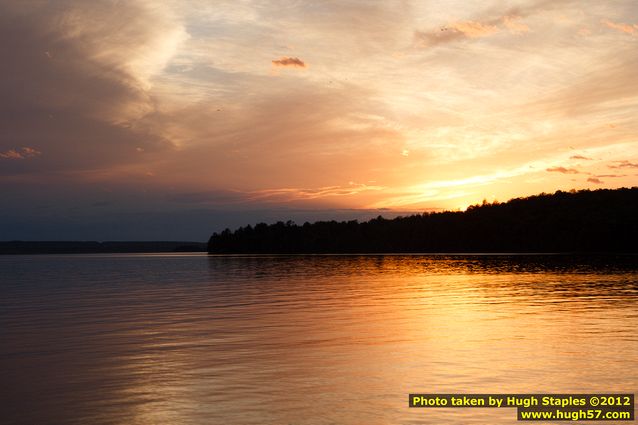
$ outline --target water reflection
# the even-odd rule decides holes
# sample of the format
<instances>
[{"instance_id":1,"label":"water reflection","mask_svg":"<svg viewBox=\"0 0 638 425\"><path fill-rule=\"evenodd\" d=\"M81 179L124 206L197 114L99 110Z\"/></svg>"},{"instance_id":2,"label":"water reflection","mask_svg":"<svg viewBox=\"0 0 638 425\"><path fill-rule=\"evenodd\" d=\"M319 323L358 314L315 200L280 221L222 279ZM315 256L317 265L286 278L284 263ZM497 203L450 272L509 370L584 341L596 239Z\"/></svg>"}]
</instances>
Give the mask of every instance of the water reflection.
<instances>
[{"instance_id":1,"label":"water reflection","mask_svg":"<svg viewBox=\"0 0 638 425\"><path fill-rule=\"evenodd\" d=\"M638 268L633 256L599 257L545 256L308 256L240 257L104 255L100 256L52 256L0 258L3 297L0 301L0 357L3 388L2 403L6 423L131 424L260 424L513 423L516 413L508 410L407 410L408 392L637 392Z\"/></svg>"}]
</instances>

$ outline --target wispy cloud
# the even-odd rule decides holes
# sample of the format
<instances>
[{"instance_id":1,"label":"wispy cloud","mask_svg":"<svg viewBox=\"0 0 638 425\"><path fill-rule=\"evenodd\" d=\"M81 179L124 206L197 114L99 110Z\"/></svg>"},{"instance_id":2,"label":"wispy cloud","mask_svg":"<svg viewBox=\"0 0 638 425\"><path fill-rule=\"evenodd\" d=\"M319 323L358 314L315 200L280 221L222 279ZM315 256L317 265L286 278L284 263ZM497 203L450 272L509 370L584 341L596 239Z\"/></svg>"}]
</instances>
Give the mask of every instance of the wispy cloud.
<instances>
[{"instance_id":1,"label":"wispy cloud","mask_svg":"<svg viewBox=\"0 0 638 425\"><path fill-rule=\"evenodd\" d=\"M272 60L272 65L279 67L289 67L306 68L307 66L305 62L300 59L296 57L284 57L276 60Z\"/></svg>"},{"instance_id":2,"label":"wispy cloud","mask_svg":"<svg viewBox=\"0 0 638 425\"><path fill-rule=\"evenodd\" d=\"M626 160L622 160L624 161L616 161L616 165L608 165L608 167L613 169L632 168L638 168L638 163L633 163Z\"/></svg>"},{"instance_id":3,"label":"wispy cloud","mask_svg":"<svg viewBox=\"0 0 638 425\"><path fill-rule=\"evenodd\" d=\"M496 19L480 21L478 20L464 20L452 22L435 30L429 31L415 31L414 37L418 44L424 47L432 47L441 44L467 39L476 39L490 36L504 30L514 34L522 34L530 31L529 26L522 22L521 17L516 15L505 15Z\"/></svg>"},{"instance_id":4,"label":"wispy cloud","mask_svg":"<svg viewBox=\"0 0 638 425\"><path fill-rule=\"evenodd\" d=\"M348 196L355 195L361 192L368 191L377 191L385 189L383 186L369 185L361 183L350 182L346 186L330 186L306 189L302 188L289 188L271 189L252 192L255 197L259 199L278 198L286 198L290 200L309 200L327 197L340 196Z\"/></svg>"},{"instance_id":5,"label":"wispy cloud","mask_svg":"<svg viewBox=\"0 0 638 425\"><path fill-rule=\"evenodd\" d=\"M15 160L22 160L36 156L41 155L41 152L33 148L29 147L24 147L17 149L11 149L0 153L0 158L4 159Z\"/></svg>"},{"instance_id":6,"label":"wispy cloud","mask_svg":"<svg viewBox=\"0 0 638 425\"><path fill-rule=\"evenodd\" d=\"M638 36L638 24L617 23L607 19L603 19L601 22L608 27L617 31L636 36Z\"/></svg>"},{"instance_id":7,"label":"wispy cloud","mask_svg":"<svg viewBox=\"0 0 638 425\"><path fill-rule=\"evenodd\" d=\"M569 159L576 160L592 160L592 158L587 157L580 155L574 155L569 157L571 158Z\"/></svg>"},{"instance_id":8,"label":"wispy cloud","mask_svg":"<svg viewBox=\"0 0 638 425\"><path fill-rule=\"evenodd\" d=\"M503 22L504 26L513 33L520 34L525 33L530 31L529 26L523 23L520 17L516 16L503 16Z\"/></svg>"},{"instance_id":9,"label":"wispy cloud","mask_svg":"<svg viewBox=\"0 0 638 425\"><path fill-rule=\"evenodd\" d=\"M316 200L331 197L353 196L365 191L382 191L385 187L374 185L369 185L361 183L350 182L346 185L338 186L329 186L313 188L296 188L292 187L257 190L253 191L229 190L217 190L201 192L178 194L169 199L181 203L222 204L231 204L285 202Z\"/></svg>"},{"instance_id":10,"label":"wispy cloud","mask_svg":"<svg viewBox=\"0 0 638 425\"><path fill-rule=\"evenodd\" d=\"M416 43L423 47L431 47L470 38L480 38L488 36L499 31L497 26L474 21L461 21L446 25L436 30L427 32L415 31L414 36Z\"/></svg>"}]
</instances>

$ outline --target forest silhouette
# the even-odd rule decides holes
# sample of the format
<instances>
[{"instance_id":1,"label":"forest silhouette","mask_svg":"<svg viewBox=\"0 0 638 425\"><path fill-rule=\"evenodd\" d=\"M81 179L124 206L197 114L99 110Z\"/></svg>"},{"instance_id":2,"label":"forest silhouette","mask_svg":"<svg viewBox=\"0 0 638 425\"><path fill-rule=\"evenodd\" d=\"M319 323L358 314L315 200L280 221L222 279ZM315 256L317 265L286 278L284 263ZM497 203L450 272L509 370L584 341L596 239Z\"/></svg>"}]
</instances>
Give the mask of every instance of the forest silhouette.
<instances>
[{"instance_id":1,"label":"forest silhouette","mask_svg":"<svg viewBox=\"0 0 638 425\"><path fill-rule=\"evenodd\" d=\"M545 194L513 199L505 203L489 202L471 206L465 211L428 212L390 219L379 216L366 222L350 221L322 221L298 225L291 221L272 224L260 223L212 234L208 243L208 252L212 254L242 254L353 253L514 252L635 252L638 239L638 187L629 188L571 191L558 191L553 194Z\"/></svg>"}]
</instances>

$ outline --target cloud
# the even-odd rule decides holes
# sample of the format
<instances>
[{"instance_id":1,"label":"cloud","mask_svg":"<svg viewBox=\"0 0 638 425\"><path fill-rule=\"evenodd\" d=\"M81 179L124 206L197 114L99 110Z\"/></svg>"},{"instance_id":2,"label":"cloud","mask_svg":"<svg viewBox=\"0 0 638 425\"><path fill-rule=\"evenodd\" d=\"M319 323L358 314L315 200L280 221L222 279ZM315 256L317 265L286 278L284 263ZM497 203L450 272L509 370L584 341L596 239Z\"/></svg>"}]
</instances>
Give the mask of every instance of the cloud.
<instances>
[{"instance_id":1,"label":"cloud","mask_svg":"<svg viewBox=\"0 0 638 425\"><path fill-rule=\"evenodd\" d=\"M638 24L616 23L607 19L604 19L600 22L608 27L617 31L636 36L638 36Z\"/></svg>"},{"instance_id":2,"label":"cloud","mask_svg":"<svg viewBox=\"0 0 638 425\"><path fill-rule=\"evenodd\" d=\"M583 28L579 28L577 32L578 35L584 37L590 36L592 33L592 32L589 28L585 27L581 27Z\"/></svg>"},{"instance_id":3,"label":"cloud","mask_svg":"<svg viewBox=\"0 0 638 425\"><path fill-rule=\"evenodd\" d=\"M282 67L293 67L306 68L307 66L302 60L296 57L288 57L284 56L279 59L275 60L272 60L272 64L275 66Z\"/></svg>"},{"instance_id":4,"label":"cloud","mask_svg":"<svg viewBox=\"0 0 638 425\"><path fill-rule=\"evenodd\" d=\"M183 203L191 203L215 205L249 204L262 203L282 203L301 201L316 200L329 197L353 196L366 191L379 191L385 189L384 187L353 182L349 182L347 185L333 186L328 186L313 188L295 188L291 187L259 190L248 191L234 190L215 190L192 193L186 193L175 195L169 198L172 201Z\"/></svg>"},{"instance_id":5,"label":"cloud","mask_svg":"<svg viewBox=\"0 0 638 425\"><path fill-rule=\"evenodd\" d=\"M551 172L556 172L566 174L580 174L581 172L573 168L557 167L553 167L551 168L547 168L546 171Z\"/></svg>"},{"instance_id":6,"label":"cloud","mask_svg":"<svg viewBox=\"0 0 638 425\"><path fill-rule=\"evenodd\" d=\"M513 9L500 2L396 2L292 2L284 8L253 2L189 0L184 2L143 0L31 1L0 3L0 53L12 60L0 61L0 154L27 156L18 147L31 145L44 153L32 160L0 159L0 180L16 186L16 204L28 211L27 198L35 205L43 200L33 188L47 181L47 191L85 205L101 200L92 191L76 196L79 184L92 185L95 192L110 189L113 212L134 204L142 210L182 210L209 206L253 210L254 205L356 207L379 204L387 207L422 202L429 207L454 207L482 199L482 193L493 193L500 199L562 187L575 177L583 186L587 177L606 179L596 173L632 174L620 183L632 183L634 171L611 161L634 157L636 76L638 60L628 35L623 43L609 43L616 33L599 22L604 15L637 23L628 5L591 5L585 17L578 2L526 0ZM414 29L424 30L424 41L461 48L417 51L408 47ZM489 177L493 170L516 168L529 160L538 160L515 175ZM607 37L595 33L585 41L574 34L583 25L609 33ZM307 78L272 78L268 73L291 72ZM600 166L577 152L607 159ZM63 208L69 203L52 196L49 203ZM605 125L611 121L620 125L611 135ZM597 150L624 143L628 149ZM570 24L557 19L559 15L574 19ZM431 186L413 188L416 181ZM567 152L568 142L579 149ZM607 163L623 169L608 170Z\"/></svg>"},{"instance_id":7,"label":"cloud","mask_svg":"<svg viewBox=\"0 0 638 425\"><path fill-rule=\"evenodd\" d=\"M638 65L638 56L635 49L619 48L608 54L602 52L600 57L589 65L587 72L583 72L571 79L569 84L566 84L554 91L549 91L527 104L525 113L540 113L546 118L552 116L557 118L566 119L577 116L599 114L603 111L613 111L616 107L623 108L623 102L638 96L638 87L635 70ZM601 115L595 116L601 121L600 126L606 125L609 121Z\"/></svg>"},{"instance_id":8,"label":"cloud","mask_svg":"<svg viewBox=\"0 0 638 425\"><path fill-rule=\"evenodd\" d=\"M563 9L573 4L578 5L574 0L531 0L520 5L511 7L505 10L498 4L484 9L478 14L478 18L471 20L456 21L446 26L425 32L419 31L414 31L414 40L423 47L431 47L451 42L459 41L470 38L481 38L505 31L511 34L521 34L530 32L530 27L521 19L541 14L547 14L553 11ZM464 4L465 10L469 4Z\"/></svg>"},{"instance_id":9,"label":"cloud","mask_svg":"<svg viewBox=\"0 0 638 425\"><path fill-rule=\"evenodd\" d=\"M289 81L282 79L273 84L268 76L250 82L250 87L259 87L260 95L247 98L240 84L222 112L216 113L204 104L196 104L172 115L172 119L180 122L180 127L190 132L191 138L203 142L190 144L155 169L161 176L171 176L171 184L175 184L175 180L188 181L198 188L204 180L213 187L249 191L267 188L293 188L297 189L335 186L350 181L367 182L385 170L396 170L401 163L405 167L405 157L398 155L387 155L405 146L405 137L386 117L385 103L377 97L374 90L345 83L329 87L318 86L309 81Z\"/></svg>"},{"instance_id":10,"label":"cloud","mask_svg":"<svg viewBox=\"0 0 638 425\"><path fill-rule=\"evenodd\" d=\"M454 23L450 24L448 30L456 31L462 33L465 37L472 38L479 38L487 36L495 33L499 31L499 28L495 25L478 22L470 21L461 21Z\"/></svg>"},{"instance_id":11,"label":"cloud","mask_svg":"<svg viewBox=\"0 0 638 425\"><path fill-rule=\"evenodd\" d=\"M574 155L569 157L571 158L569 159L578 160L592 160L592 158L587 157L580 155Z\"/></svg>"},{"instance_id":12,"label":"cloud","mask_svg":"<svg viewBox=\"0 0 638 425\"><path fill-rule=\"evenodd\" d=\"M610 178L618 178L624 177L628 176L624 174L618 175L620 174L604 174L600 175L596 175L595 177Z\"/></svg>"},{"instance_id":13,"label":"cloud","mask_svg":"<svg viewBox=\"0 0 638 425\"><path fill-rule=\"evenodd\" d=\"M256 197L261 199L294 200L310 200L327 197L338 196L348 196L355 195L361 192L368 191L377 191L385 189L383 186L372 186L360 183L349 182L348 185L338 186L328 186L316 188L291 188L271 189L252 192Z\"/></svg>"},{"instance_id":14,"label":"cloud","mask_svg":"<svg viewBox=\"0 0 638 425\"><path fill-rule=\"evenodd\" d=\"M622 160L624 161L614 161L618 164L616 165L608 165L608 167L613 169L632 168L638 168L638 163L633 163L626 160Z\"/></svg>"},{"instance_id":15,"label":"cloud","mask_svg":"<svg viewBox=\"0 0 638 425\"><path fill-rule=\"evenodd\" d=\"M0 94L0 126L7 137L0 138L0 150L6 153L13 147L6 144L27 145L37 139L39 149L48 153L36 163L12 164L0 170L0 174L7 175L86 171L139 162L141 158L128 154L137 146L148 152L173 149L173 143L164 136L165 121L142 125L142 121L152 119L157 110L157 100L150 92L155 78L175 53L178 46L187 36L182 24L174 18L169 9L144 0L117 2L102 0L87 2L61 0L57 2L1 2L0 7L0 53L11 60L0 61ZM34 156L27 152L19 151L19 156Z\"/></svg>"},{"instance_id":16,"label":"cloud","mask_svg":"<svg viewBox=\"0 0 638 425\"><path fill-rule=\"evenodd\" d=\"M493 34L499 31L498 27L492 24L473 21L459 21L440 28L440 29L428 32L415 31L414 37L418 44L424 47L432 47L438 45L466 39L482 38Z\"/></svg>"},{"instance_id":17,"label":"cloud","mask_svg":"<svg viewBox=\"0 0 638 425\"><path fill-rule=\"evenodd\" d=\"M468 20L456 21L435 30L425 32L419 31L414 31L414 37L417 43L424 47L430 47L451 42L459 41L465 39L476 39L490 36L505 30L513 34L522 34L530 31L529 26L523 23L519 14L507 14L495 19L489 19L481 21Z\"/></svg>"},{"instance_id":18,"label":"cloud","mask_svg":"<svg viewBox=\"0 0 638 425\"><path fill-rule=\"evenodd\" d=\"M513 33L518 34L529 32L529 26L521 22L521 18L517 16L503 16L503 22L504 26Z\"/></svg>"},{"instance_id":19,"label":"cloud","mask_svg":"<svg viewBox=\"0 0 638 425\"><path fill-rule=\"evenodd\" d=\"M602 182L600 179L593 177L591 177L587 179L587 183L588 182L596 184L603 184L603 180Z\"/></svg>"},{"instance_id":20,"label":"cloud","mask_svg":"<svg viewBox=\"0 0 638 425\"><path fill-rule=\"evenodd\" d=\"M4 159L17 160L21 160L40 155L42 153L34 148L28 147L24 147L19 149L11 149L4 152L0 152L0 158Z\"/></svg>"}]
</instances>

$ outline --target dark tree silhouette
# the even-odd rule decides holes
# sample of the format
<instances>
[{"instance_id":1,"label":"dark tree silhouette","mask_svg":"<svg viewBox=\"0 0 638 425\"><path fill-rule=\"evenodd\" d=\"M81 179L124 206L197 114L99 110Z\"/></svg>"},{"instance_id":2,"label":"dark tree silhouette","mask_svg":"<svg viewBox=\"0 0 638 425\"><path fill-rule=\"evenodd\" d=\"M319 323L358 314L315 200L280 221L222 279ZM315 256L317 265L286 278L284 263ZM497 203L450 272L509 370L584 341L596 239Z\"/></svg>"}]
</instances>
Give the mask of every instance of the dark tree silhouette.
<instances>
[{"instance_id":1,"label":"dark tree silhouette","mask_svg":"<svg viewBox=\"0 0 638 425\"><path fill-rule=\"evenodd\" d=\"M377 218L360 223L355 220L346 222L322 221L298 225L290 221L241 227L233 232L228 229L212 235L208 243L208 253L388 253L425 252L635 252L638 239L638 188L632 188L589 190L553 193L513 199L505 203L486 203L471 206L464 212L444 212L419 214L391 219Z\"/></svg>"}]
</instances>

